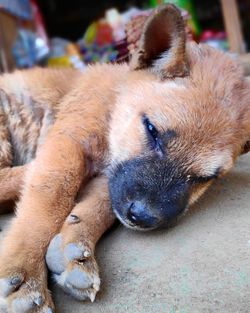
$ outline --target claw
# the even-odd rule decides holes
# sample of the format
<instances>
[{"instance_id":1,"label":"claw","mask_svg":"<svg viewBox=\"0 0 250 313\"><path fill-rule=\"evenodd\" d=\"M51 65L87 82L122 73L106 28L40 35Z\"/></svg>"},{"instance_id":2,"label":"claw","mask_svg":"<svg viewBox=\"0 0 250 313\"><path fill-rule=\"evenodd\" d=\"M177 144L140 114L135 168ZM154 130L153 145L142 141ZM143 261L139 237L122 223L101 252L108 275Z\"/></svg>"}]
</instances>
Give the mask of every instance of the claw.
<instances>
[{"instance_id":1,"label":"claw","mask_svg":"<svg viewBox=\"0 0 250 313\"><path fill-rule=\"evenodd\" d=\"M95 301L96 293L97 292L90 292L89 297L92 303Z\"/></svg>"},{"instance_id":2,"label":"claw","mask_svg":"<svg viewBox=\"0 0 250 313\"><path fill-rule=\"evenodd\" d=\"M80 221L79 217L73 214L70 214L67 219L68 223L71 224L75 224L80 222Z\"/></svg>"},{"instance_id":3,"label":"claw","mask_svg":"<svg viewBox=\"0 0 250 313\"><path fill-rule=\"evenodd\" d=\"M83 254L85 258L87 258L91 256L91 255L90 251L87 250L83 252L85 253Z\"/></svg>"}]
</instances>

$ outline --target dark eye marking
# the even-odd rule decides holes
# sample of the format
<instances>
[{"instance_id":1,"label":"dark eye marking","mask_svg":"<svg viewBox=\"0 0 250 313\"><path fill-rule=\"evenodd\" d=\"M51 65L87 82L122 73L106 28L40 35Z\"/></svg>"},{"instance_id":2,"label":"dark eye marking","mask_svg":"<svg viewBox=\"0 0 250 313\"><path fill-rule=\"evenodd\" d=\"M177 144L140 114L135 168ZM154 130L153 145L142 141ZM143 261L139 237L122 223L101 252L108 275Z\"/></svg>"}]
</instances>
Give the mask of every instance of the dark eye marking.
<instances>
[{"instance_id":1,"label":"dark eye marking","mask_svg":"<svg viewBox=\"0 0 250 313\"><path fill-rule=\"evenodd\" d=\"M151 149L156 151L157 152L162 154L163 152L161 145L162 143L161 144L160 134L156 128L145 115L144 117L143 115L142 119L146 132L148 141Z\"/></svg>"}]
</instances>

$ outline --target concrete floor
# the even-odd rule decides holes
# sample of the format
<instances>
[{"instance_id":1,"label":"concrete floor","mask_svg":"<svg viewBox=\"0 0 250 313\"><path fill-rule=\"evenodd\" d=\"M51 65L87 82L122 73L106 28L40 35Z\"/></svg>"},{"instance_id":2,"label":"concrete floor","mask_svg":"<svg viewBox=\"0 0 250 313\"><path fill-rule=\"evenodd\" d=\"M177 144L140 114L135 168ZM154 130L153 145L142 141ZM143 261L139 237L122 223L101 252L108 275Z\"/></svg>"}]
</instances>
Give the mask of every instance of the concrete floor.
<instances>
[{"instance_id":1,"label":"concrete floor","mask_svg":"<svg viewBox=\"0 0 250 313\"><path fill-rule=\"evenodd\" d=\"M95 303L80 303L68 297L55 286L53 286L54 296L59 313L162 313L250 313L250 154L239 159L238 164L228 176L214 185L192 210L176 227L168 231L148 233L137 233L119 226L106 235L99 244L97 250L97 256L101 270L102 290L98 295ZM4 221L10 217L5 216L0 219L0 227L4 228Z\"/></svg>"}]
</instances>

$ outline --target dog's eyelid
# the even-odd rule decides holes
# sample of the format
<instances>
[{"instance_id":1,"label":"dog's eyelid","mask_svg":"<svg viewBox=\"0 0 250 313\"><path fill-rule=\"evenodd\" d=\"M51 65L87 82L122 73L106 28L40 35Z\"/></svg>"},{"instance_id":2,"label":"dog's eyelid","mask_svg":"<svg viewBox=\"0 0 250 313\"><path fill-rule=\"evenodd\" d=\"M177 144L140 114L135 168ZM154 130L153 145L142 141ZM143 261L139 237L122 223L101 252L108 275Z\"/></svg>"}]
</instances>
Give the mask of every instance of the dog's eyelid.
<instances>
[{"instance_id":1,"label":"dog's eyelid","mask_svg":"<svg viewBox=\"0 0 250 313\"><path fill-rule=\"evenodd\" d=\"M194 183L205 183L219 178L223 168L219 167L213 172L215 173L208 175L200 175L195 174L187 175L187 180Z\"/></svg>"},{"instance_id":2,"label":"dog's eyelid","mask_svg":"<svg viewBox=\"0 0 250 313\"><path fill-rule=\"evenodd\" d=\"M155 126L154 126L146 115L143 115L142 118L142 122L148 133L149 134L155 139L159 138L158 137L159 132L158 131Z\"/></svg>"},{"instance_id":3,"label":"dog's eyelid","mask_svg":"<svg viewBox=\"0 0 250 313\"><path fill-rule=\"evenodd\" d=\"M214 174L214 175L205 176L201 176L199 177L198 175L198 179L202 181L207 182L215 179L218 178L218 175Z\"/></svg>"},{"instance_id":4,"label":"dog's eyelid","mask_svg":"<svg viewBox=\"0 0 250 313\"><path fill-rule=\"evenodd\" d=\"M156 127L152 124L148 117L144 114L142 116L142 122L147 132L147 139L150 145L151 149L155 151L159 156L161 156L163 155L163 151L161 146L162 144L160 137L160 134Z\"/></svg>"},{"instance_id":5,"label":"dog's eyelid","mask_svg":"<svg viewBox=\"0 0 250 313\"><path fill-rule=\"evenodd\" d=\"M155 122L157 123L157 121L155 121L152 122L151 118L150 118L144 113L141 114L141 119L144 126L146 126L146 124L148 124L152 125L157 132L158 135L161 136L165 136L166 133L170 133L170 132L174 134L175 134L175 132L171 130L169 130L165 128L161 125L156 124L158 125L156 126Z\"/></svg>"},{"instance_id":6,"label":"dog's eyelid","mask_svg":"<svg viewBox=\"0 0 250 313\"><path fill-rule=\"evenodd\" d=\"M218 179L220 175L221 171L221 167L218 167L213 174L209 175L200 176L205 180L209 181L211 180Z\"/></svg>"},{"instance_id":7,"label":"dog's eyelid","mask_svg":"<svg viewBox=\"0 0 250 313\"><path fill-rule=\"evenodd\" d=\"M206 183L213 180L217 179L219 175L216 172L215 174L207 176L192 175L188 175L187 177L188 181L192 182L193 183Z\"/></svg>"}]
</instances>

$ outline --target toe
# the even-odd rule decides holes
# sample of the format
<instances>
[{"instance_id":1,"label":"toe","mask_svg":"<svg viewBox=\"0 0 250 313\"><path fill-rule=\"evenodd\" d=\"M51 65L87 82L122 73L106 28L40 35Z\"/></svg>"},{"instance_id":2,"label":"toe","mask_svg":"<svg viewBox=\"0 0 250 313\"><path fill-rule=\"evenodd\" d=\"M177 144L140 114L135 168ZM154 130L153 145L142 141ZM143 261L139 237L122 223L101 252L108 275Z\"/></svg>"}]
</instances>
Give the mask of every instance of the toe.
<instances>
[{"instance_id":1,"label":"toe","mask_svg":"<svg viewBox=\"0 0 250 313\"><path fill-rule=\"evenodd\" d=\"M64 291L78 300L84 300L89 299L93 302L95 299L96 294L100 288L100 282L98 266L94 258L93 247L86 242L81 241L76 243L72 242L66 244L63 238L63 234L57 234L51 242L48 249L46 257L46 261L49 268L53 273L54 280L62 287Z\"/></svg>"},{"instance_id":2,"label":"toe","mask_svg":"<svg viewBox=\"0 0 250 313\"><path fill-rule=\"evenodd\" d=\"M47 306L44 307L40 310L36 311L36 313L54 313L54 310L51 308Z\"/></svg>"},{"instance_id":3,"label":"toe","mask_svg":"<svg viewBox=\"0 0 250 313\"><path fill-rule=\"evenodd\" d=\"M72 285L74 288L85 289L92 287L93 283L91 277L86 273L82 271L76 267L77 268L73 268L70 272L69 271L64 283Z\"/></svg>"},{"instance_id":4,"label":"toe","mask_svg":"<svg viewBox=\"0 0 250 313\"><path fill-rule=\"evenodd\" d=\"M6 297L9 295L21 285L23 281L23 277L21 276L13 276L15 277L8 278L4 278L0 279L0 296L5 297Z\"/></svg>"},{"instance_id":5,"label":"toe","mask_svg":"<svg viewBox=\"0 0 250 313\"><path fill-rule=\"evenodd\" d=\"M52 309L50 308L46 308L46 312L45 310L44 313L53 313Z\"/></svg>"},{"instance_id":6,"label":"toe","mask_svg":"<svg viewBox=\"0 0 250 313\"><path fill-rule=\"evenodd\" d=\"M97 266L94 259L90 259L85 262L81 263L70 263L67 270L60 275L54 275L55 280L63 289L67 293L72 296L76 299L81 301L89 299L93 302L95 299L96 294L100 288L100 280Z\"/></svg>"},{"instance_id":7,"label":"toe","mask_svg":"<svg viewBox=\"0 0 250 313\"><path fill-rule=\"evenodd\" d=\"M64 255L68 261L77 260L82 260L82 259L90 257L91 253L89 249L83 246L81 247L74 243L69 243L64 249Z\"/></svg>"},{"instance_id":8,"label":"toe","mask_svg":"<svg viewBox=\"0 0 250 313\"><path fill-rule=\"evenodd\" d=\"M61 250L62 240L62 238L60 234L57 234L52 240L48 248L46 255L46 262L48 267L53 273L60 274L65 270L64 258L63 254Z\"/></svg>"},{"instance_id":9,"label":"toe","mask_svg":"<svg viewBox=\"0 0 250 313\"><path fill-rule=\"evenodd\" d=\"M5 299L1 298L0 299L0 312L3 313L8 313L7 310L7 303Z\"/></svg>"},{"instance_id":10,"label":"toe","mask_svg":"<svg viewBox=\"0 0 250 313\"><path fill-rule=\"evenodd\" d=\"M79 301L84 301L89 299L90 298L89 291L87 290L81 290L73 288L71 285L64 285L63 288L64 291L69 295L75 299ZM95 296L94 297L95 299Z\"/></svg>"},{"instance_id":11,"label":"toe","mask_svg":"<svg viewBox=\"0 0 250 313\"><path fill-rule=\"evenodd\" d=\"M36 309L42 306L43 302L43 300L40 294L35 293L31 294L33 293L30 294L19 298L19 297L14 299L11 304L11 312L16 313L27 313L31 312Z\"/></svg>"}]
</instances>

